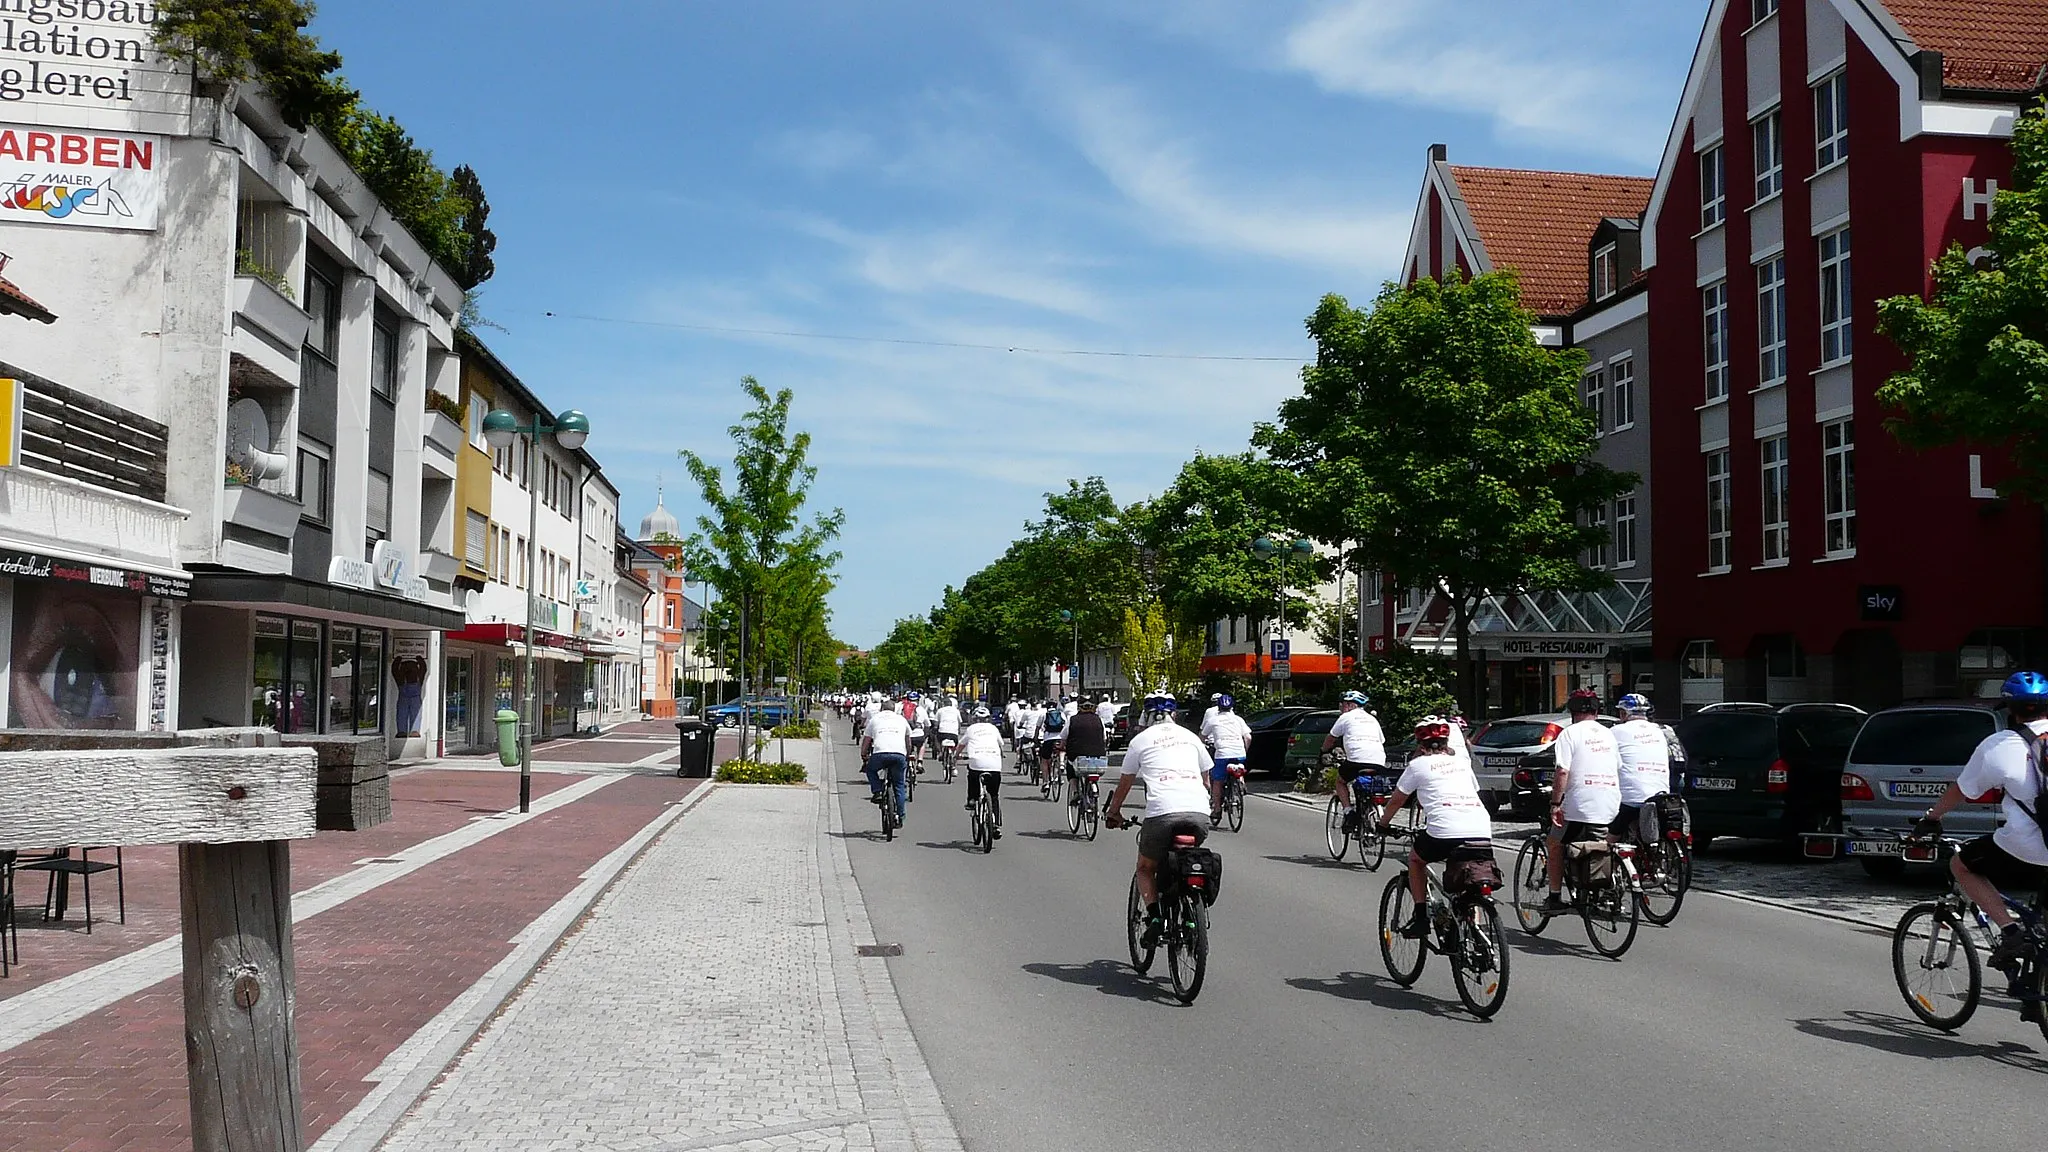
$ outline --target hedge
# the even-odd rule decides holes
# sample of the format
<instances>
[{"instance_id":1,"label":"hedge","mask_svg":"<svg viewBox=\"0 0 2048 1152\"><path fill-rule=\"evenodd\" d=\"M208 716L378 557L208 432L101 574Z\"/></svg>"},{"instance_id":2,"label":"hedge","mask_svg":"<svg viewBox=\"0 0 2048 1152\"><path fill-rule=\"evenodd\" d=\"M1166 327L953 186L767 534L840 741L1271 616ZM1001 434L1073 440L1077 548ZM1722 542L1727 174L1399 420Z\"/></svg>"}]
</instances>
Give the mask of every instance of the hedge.
<instances>
[{"instance_id":1,"label":"hedge","mask_svg":"<svg viewBox=\"0 0 2048 1152\"><path fill-rule=\"evenodd\" d=\"M769 734L773 738L802 739L819 739L821 734L820 723L814 719L790 721L774 728Z\"/></svg>"},{"instance_id":2,"label":"hedge","mask_svg":"<svg viewBox=\"0 0 2048 1152\"><path fill-rule=\"evenodd\" d=\"M744 784L804 784L807 780L807 771L803 765L788 762L768 763L740 760L726 762L718 769L715 779L720 782Z\"/></svg>"}]
</instances>

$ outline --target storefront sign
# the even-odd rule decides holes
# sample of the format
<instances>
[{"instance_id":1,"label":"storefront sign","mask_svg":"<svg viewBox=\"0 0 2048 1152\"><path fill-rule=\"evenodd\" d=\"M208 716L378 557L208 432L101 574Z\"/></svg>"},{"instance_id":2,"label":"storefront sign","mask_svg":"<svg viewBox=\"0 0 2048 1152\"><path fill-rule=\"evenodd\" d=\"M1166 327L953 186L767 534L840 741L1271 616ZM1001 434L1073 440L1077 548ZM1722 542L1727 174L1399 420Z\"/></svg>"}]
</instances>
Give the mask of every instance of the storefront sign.
<instances>
[{"instance_id":1,"label":"storefront sign","mask_svg":"<svg viewBox=\"0 0 2048 1152\"><path fill-rule=\"evenodd\" d=\"M87 584L165 598L184 599L190 596L190 580L138 572L23 552L0 552L0 577L52 580Z\"/></svg>"},{"instance_id":2,"label":"storefront sign","mask_svg":"<svg viewBox=\"0 0 2048 1152\"><path fill-rule=\"evenodd\" d=\"M1903 591L1901 587L1892 585L1861 585L1857 592L1860 617L1863 621L1889 621L1894 622L1903 620Z\"/></svg>"},{"instance_id":3,"label":"storefront sign","mask_svg":"<svg viewBox=\"0 0 2048 1152\"><path fill-rule=\"evenodd\" d=\"M377 590L376 569L371 563L344 556L336 556L331 559L328 579L328 583L370 591Z\"/></svg>"},{"instance_id":4,"label":"storefront sign","mask_svg":"<svg viewBox=\"0 0 2048 1152\"><path fill-rule=\"evenodd\" d=\"M0 221L92 228L156 230L163 194L164 139L160 137L0 124ZM6 52L12 20L0 19L0 53ZM6 77L16 70L0 68L0 98L7 92Z\"/></svg>"},{"instance_id":5,"label":"storefront sign","mask_svg":"<svg viewBox=\"0 0 2048 1152\"><path fill-rule=\"evenodd\" d=\"M149 667L150 671L149 704L149 730L154 731L168 731L168 704L172 617L170 606L159 602L151 605L149 611Z\"/></svg>"},{"instance_id":6,"label":"storefront sign","mask_svg":"<svg viewBox=\"0 0 2048 1152\"><path fill-rule=\"evenodd\" d=\"M373 560L367 562L343 556L331 557L328 579L329 583L371 592L395 592L406 599L419 602L427 601L429 591L425 578L412 573L406 556L394 548L387 552L388 542L380 542L373 552Z\"/></svg>"},{"instance_id":7,"label":"storefront sign","mask_svg":"<svg viewBox=\"0 0 2048 1152\"><path fill-rule=\"evenodd\" d=\"M1611 642L1603 640L1571 639L1510 639L1501 641L1500 650L1502 657L1540 657L1596 659L1607 657L1613 646Z\"/></svg>"}]
</instances>

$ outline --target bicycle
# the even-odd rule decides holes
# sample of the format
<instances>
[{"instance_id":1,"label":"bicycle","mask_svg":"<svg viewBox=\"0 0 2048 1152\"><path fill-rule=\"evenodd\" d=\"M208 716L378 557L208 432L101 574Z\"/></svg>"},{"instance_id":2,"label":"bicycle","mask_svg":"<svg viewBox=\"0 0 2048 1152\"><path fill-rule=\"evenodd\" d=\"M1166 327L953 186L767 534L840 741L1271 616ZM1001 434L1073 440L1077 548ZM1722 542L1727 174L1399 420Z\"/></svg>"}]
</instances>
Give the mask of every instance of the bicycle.
<instances>
[{"instance_id":1,"label":"bicycle","mask_svg":"<svg viewBox=\"0 0 2048 1152\"><path fill-rule=\"evenodd\" d=\"M1346 808L1333 795L1326 806L1326 844L1333 859L1342 861L1352 842L1357 842L1361 862L1369 872L1376 871L1385 858L1389 834L1412 834L1416 826L1412 809L1405 829L1385 829L1376 817L1393 789L1393 778L1374 774L1362 774L1354 779L1352 812L1358 813L1358 819L1351 829L1344 828Z\"/></svg>"},{"instance_id":2,"label":"bicycle","mask_svg":"<svg viewBox=\"0 0 2048 1152\"><path fill-rule=\"evenodd\" d=\"M1101 772L1089 772L1075 783L1067 801L1067 816L1070 833L1092 842L1096 837L1100 820L1100 799L1099 795Z\"/></svg>"},{"instance_id":3,"label":"bicycle","mask_svg":"<svg viewBox=\"0 0 2048 1152\"><path fill-rule=\"evenodd\" d=\"M1145 909L1134 874L1129 890L1127 905L1127 941L1132 968L1141 976L1148 973L1161 945L1166 947L1169 973L1176 997L1185 1005L1195 1002L1205 979L1209 947L1210 902L1215 896L1210 862L1215 854L1199 848L1197 835L1183 832L1174 836L1174 846L1154 872L1162 919L1161 938L1149 946L1144 945ZM1112 827L1142 828L1143 817L1122 819Z\"/></svg>"},{"instance_id":4,"label":"bicycle","mask_svg":"<svg viewBox=\"0 0 2048 1152\"><path fill-rule=\"evenodd\" d=\"M882 793L870 796L870 801L878 806L882 813L882 829L885 841L893 841L895 832L899 825L897 815L893 801L893 783L885 773L881 778L882 782ZM910 776L906 770L906 787ZM866 764L866 758L863 758L863 768Z\"/></svg>"},{"instance_id":5,"label":"bicycle","mask_svg":"<svg viewBox=\"0 0 2048 1152\"><path fill-rule=\"evenodd\" d=\"M957 746L958 742L957 737L951 734L942 734L939 738L939 759L944 771L944 783L950 785L954 780L956 772Z\"/></svg>"},{"instance_id":6,"label":"bicycle","mask_svg":"<svg viewBox=\"0 0 2048 1152\"><path fill-rule=\"evenodd\" d=\"M1061 756L1055 751L1048 763L1042 755L1040 788L1043 798L1054 803L1059 803L1063 797L1066 771Z\"/></svg>"},{"instance_id":7,"label":"bicycle","mask_svg":"<svg viewBox=\"0 0 2048 1152\"><path fill-rule=\"evenodd\" d=\"M1017 769L1019 774L1036 783L1039 757L1036 741L1027 739L1019 746L1017 754Z\"/></svg>"},{"instance_id":8,"label":"bicycle","mask_svg":"<svg viewBox=\"0 0 2048 1152\"><path fill-rule=\"evenodd\" d=\"M1634 847L1609 840L1574 845L1563 872L1566 903L1579 911L1594 950L1607 958L1619 959L1633 943L1639 928L1643 908L1636 888L1632 886ZM1545 930L1554 914L1544 906L1548 894L1547 865L1549 849L1546 835L1539 831L1526 840L1517 855L1513 880L1513 903L1522 930L1535 937Z\"/></svg>"},{"instance_id":9,"label":"bicycle","mask_svg":"<svg viewBox=\"0 0 2048 1152\"><path fill-rule=\"evenodd\" d=\"M1994 946L1998 935L1988 916L1963 893L1951 874L1949 888L1940 898L1908 908L1893 933L1892 960L1895 982L1910 1011L1923 1022L1942 1031L1955 1031L1971 1018L1982 999L1984 963L1979 952ZM2044 927L2040 896L2030 903L1999 893L2022 929L2024 948L2015 966L2008 972L2010 994L2021 1003L2022 1020L2032 1020L2048 1039L2048 962L2048 927ZM1949 837L1917 838L1901 834L1901 856L1908 861L1946 863L1962 844Z\"/></svg>"},{"instance_id":10,"label":"bicycle","mask_svg":"<svg viewBox=\"0 0 2048 1152\"><path fill-rule=\"evenodd\" d=\"M1428 932L1423 938L1411 938L1403 932L1414 914L1414 900L1405 870L1389 878L1381 900L1379 918L1381 955L1391 978L1404 987L1412 987L1419 977L1429 952L1434 951L1448 958L1460 1000L1480 1019L1490 1019L1503 1006L1509 982L1510 959L1493 890L1500 879L1490 840L1466 843L1461 859L1476 862L1482 858L1492 874L1473 877L1454 894L1448 891L1435 868L1426 867ZM1460 871L1486 872L1475 868Z\"/></svg>"},{"instance_id":11,"label":"bicycle","mask_svg":"<svg viewBox=\"0 0 2048 1152\"><path fill-rule=\"evenodd\" d=\"M1211 821L1212 829L1226 819L1233 833L1241 832L1244 816L1245 792L1245 768L1242 762L1230 765L1221 787L1219 812Z\"/></svg>"},{"instance_id":12,"label":"bicycle","mask_svg":"<svg viewBox=\"0 0 2048 1152\"><path fill-rule=\"evenodd\" d=\"M1651 845L1635 845L1635 853L1625 864L1645 919L1656 926L1667 926L1674 921L1689 889L1692 876L1692 855L1690 838L1686 831L1690 820L1684 813L1682 798L1653 797L1652 804L1668 799L1678 800L1670 808L1670 815L1660 812L1657 820L1659 836Z\"/></svg>"},{"instance_id":13,"label":"bicycle","mask_svg":"<svg viewBox=\"0 0 2048 1152\"><path fill-rule=\"evenodd\" d=\"M989 790L992 784L978 789L970 809L972 842L985 854L991 853L995 840L996 825Z\"/></svg>"}]
</instances>

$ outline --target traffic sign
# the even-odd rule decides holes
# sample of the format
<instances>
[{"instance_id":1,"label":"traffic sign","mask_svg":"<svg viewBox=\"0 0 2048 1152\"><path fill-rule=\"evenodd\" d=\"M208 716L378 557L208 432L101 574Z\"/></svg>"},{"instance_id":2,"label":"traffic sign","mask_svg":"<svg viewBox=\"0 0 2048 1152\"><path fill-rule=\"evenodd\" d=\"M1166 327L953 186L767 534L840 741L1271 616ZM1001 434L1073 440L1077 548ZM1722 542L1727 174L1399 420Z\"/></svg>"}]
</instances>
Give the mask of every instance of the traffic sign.
<instances>
[{"instance_id":1,"label":"traffic sign","mask_svg":"<svg viewBox=\"0 0 2048 1152\"><path fill-rule=\"evenodd\" d=\"M1291 641L1285 638L1281 638L1270 641L1272 662L1277 666L1287 664L1291 658Z\"/></svg>"},{"instance_id":2,"label":"traffic sign","mask_svg":"<svg viewBox=\"0 0 2048 1152\"><path fill-rule=\"evenodd\" d=\"M1291 665L1287 660L1275 661L1270 674L1272 680L1291 680Z\"/></svg>"}]
</instances>

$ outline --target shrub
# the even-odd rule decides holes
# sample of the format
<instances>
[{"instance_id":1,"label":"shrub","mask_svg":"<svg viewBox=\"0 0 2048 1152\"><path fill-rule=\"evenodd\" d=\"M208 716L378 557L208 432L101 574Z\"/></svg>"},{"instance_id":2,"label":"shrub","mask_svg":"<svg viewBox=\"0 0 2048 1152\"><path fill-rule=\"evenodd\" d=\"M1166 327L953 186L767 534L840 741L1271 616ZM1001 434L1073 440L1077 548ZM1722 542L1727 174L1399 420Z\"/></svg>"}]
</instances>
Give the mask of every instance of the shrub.
<instances>
[{"instance_id":1,"label":"shrub","mask_svg":"<svg viewBox=\"0 0 2048 1152\"><path fill-rule=\"evenodd\" d=\"M819 739L821 734L819 721L809 719L791 721L774 728L770 733L770 737L792 739Z\"/></svg>"},{"instance_id":2,"label":"shrub","mask_svg":"<svg viewBox=\"0 0 2048 1152\"><path fill-rule=\"evenodd\" d=\"M803 765L787 762L769 763L734 759L718 768L715 779L720 782L743 784L804 784L807 780L807 772Z\"/></svg>"}]
</instances>

